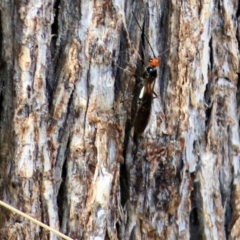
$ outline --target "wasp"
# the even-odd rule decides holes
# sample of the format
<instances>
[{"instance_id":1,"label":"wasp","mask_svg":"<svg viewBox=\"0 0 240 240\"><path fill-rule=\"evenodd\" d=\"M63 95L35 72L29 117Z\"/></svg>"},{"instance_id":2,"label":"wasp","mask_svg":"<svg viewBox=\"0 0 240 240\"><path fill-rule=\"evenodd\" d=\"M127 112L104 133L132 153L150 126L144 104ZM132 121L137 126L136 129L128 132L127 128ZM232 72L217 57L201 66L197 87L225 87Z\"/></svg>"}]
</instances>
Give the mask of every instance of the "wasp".
<instances>
[{"instance_id":1,"label":"wasp","mask_svg":"<svg viewBox=\"0 0 240 240\"><path fill-rule=\"evenodd\" d=\"M149 121L151 112L151 108L154 96L156 97L157 96L154 91L154 87L157 76L157 68L159 65L159 60L155 55L152 47L147 37L144 33L134 13L133 14L133 15L139 27L142 31L150 47L154 57L153 57L149 60L148 65L145 70L142 76L143 81L143 86L139 96L139 106L138 106L134 120L134 132L138 134L142 134L144 131Z\"/></svg>"},{"instance_id":2,"label":"wasp","mask_svg":"<svg viewBox=\"0 0 240 240\"><path fill-rule=\"evenodd\" d=\"M160 64L159 58L157 58L149 41L143 30L140 25L134 13L133 14L138 26L142 32L144 37L146 40L153 54L153 57L149 60L148 65L145 70L142 76L143 82L143 87L139 96L139 104L134 118L134 122L133 124L134 128L134 132L137 134L142 134L147 126L147 125L149 121L151 112L152 104L154 98L158 96L156 94L154 91L154 87L157 76L157 68ZM180 42L184 41L191 35L187 35L187 36L177 43L171 46L161 53L161 55L168 51L172 48L178 46Z\"/></svg>"},{"instance_id":3,"label":"wasp","mask_svg":"<svg viewBox=\"0 0 240 240\"><path fill-rule=\"evenodd\" d=\"M155 57L150 59L148 65L143 74L144 84L139 97L140 101L140 103L135 116L134 123L134 132L138 134L142 134L144 131L148 123L150 118L152 102L155 94L155 98L157 96L156 95L154 91L154 87L157 76L157 67L159 66L159 62L158 58Z\"/></svg>"}]
</instances>

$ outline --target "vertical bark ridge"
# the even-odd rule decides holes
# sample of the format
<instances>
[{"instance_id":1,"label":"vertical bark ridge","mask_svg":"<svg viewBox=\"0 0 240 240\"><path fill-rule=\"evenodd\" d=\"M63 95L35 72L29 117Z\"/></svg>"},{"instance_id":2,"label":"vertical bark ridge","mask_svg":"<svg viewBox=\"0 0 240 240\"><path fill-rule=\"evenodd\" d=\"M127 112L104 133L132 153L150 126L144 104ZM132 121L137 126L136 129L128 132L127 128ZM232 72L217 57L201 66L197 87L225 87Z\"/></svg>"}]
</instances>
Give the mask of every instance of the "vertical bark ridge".
<instances>
[{"instance_id":1,"label":"vertical bark ridge","mask_svg":"<svg viewBox=\"0 0 240 240\"><path fill-rule=\"evenodd\" d=\"M18 1L13 4L4 0L0 4L0 162L1 198L23 211L76 239L176 239L234 239L239 238L239 98L239 29L238 23L239 7L236 1L125 1L39 1ZM160 56L161 63L154 90L158 96L153 100L149 124L141 136L134 135L132 125L142 84L143 62L147 62L152 53L143 33L147 35L155 54ZM13 240L16 233L20 239L58 239L54 235L46 232L21 218L1 209L0 217L2 221L0 227L1 235ZM134 12L142 29L137 24L131 12ZM161 55L169 46L173 46L166 53Z\"/></svg>"}]
</instances>

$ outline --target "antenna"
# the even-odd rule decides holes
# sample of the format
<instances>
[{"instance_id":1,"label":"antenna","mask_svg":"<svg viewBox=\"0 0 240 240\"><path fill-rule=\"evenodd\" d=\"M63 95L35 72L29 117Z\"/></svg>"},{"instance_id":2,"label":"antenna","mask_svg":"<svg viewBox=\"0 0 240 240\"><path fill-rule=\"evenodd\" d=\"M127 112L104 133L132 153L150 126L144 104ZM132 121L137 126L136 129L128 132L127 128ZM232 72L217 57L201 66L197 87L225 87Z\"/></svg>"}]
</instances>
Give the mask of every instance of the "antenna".
<instances>
[{"instance_id":1,"label":"antenna","mask_svg":"<svg viewBox=\"0 0 240 240\"><path fill-rule=\"evenodd\" d=\"M156 58L156 55L155 55L152 47L147 37L139 23L133 11L132 13L136 21L138 26L142 32L144 36L147 41L148 45L149 45L154 57ZM189 38L190 35L186 35L186 37L179 41L175 44L171 45L166 49L162 52L160 54L158 57L162 55L168 51L172 48L173 48L179 45L181 41L182 42L184 41L188 38ZM195 32L194 30L193 32Z\"/></svg>"},{"instance_id":2,"label":"antenna","mask_svg":"<svg viewBox=\"0 0 240 240\"><path fill-rule=\"evenodd\" d=\"M186 40L188 38L189 38L190 35L186 35L186 37L181 40L180 40L175 44L171 45L163 51L161 52L159 56L163 55L164 54L172 48L176 47L177 46L182 42Z\"/></svg>"},{"instance_id":3,"label":"antenna","mask_svg":"<svg viewBox=\"0 0 240 240\"><path fill-rule=\"evenodd\" d=\"M149 45L154 57L156 57L156 55L155 55L152 47L147 37L139 23L133 11L132 13L136 21L138 26L142 32L144 36L147 41L148 45Z\"/></svg>"}]
</instances>

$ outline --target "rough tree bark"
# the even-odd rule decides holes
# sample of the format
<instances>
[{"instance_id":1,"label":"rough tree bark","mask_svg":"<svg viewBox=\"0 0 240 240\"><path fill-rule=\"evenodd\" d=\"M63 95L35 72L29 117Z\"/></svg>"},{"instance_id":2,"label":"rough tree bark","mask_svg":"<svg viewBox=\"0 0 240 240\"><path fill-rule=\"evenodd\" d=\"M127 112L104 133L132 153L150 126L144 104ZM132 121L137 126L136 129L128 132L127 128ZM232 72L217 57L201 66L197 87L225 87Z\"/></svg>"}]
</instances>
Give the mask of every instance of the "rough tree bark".
<instances>
[{"instance_id":1,"label":"rough tree bark","mask_svg":"<svg viewBox=\"0 0 240 240\"><path fill-rule=\"evenodd\" d=\"M75 239L240 239L240 227L239 122L240 95L239 90L239 6L237 0L221 1L176 0L120 1L113 0L77 1L24 0L12 1L1 0L0 6L0 157L1 199L56 229ZM169 48L164 54L160 55L161 64L155 88L158 97L153 100L152 112L149 124L142 136L135 136L132 125L137 102L139 79L133 75L141 76L144 69L139 58L140 54L146 60L152 54L141 29L137 25L132 13L134 12L157 55ZM0 207L0 239L58 239L55 235Z\"/></svg>"}]
</instances>

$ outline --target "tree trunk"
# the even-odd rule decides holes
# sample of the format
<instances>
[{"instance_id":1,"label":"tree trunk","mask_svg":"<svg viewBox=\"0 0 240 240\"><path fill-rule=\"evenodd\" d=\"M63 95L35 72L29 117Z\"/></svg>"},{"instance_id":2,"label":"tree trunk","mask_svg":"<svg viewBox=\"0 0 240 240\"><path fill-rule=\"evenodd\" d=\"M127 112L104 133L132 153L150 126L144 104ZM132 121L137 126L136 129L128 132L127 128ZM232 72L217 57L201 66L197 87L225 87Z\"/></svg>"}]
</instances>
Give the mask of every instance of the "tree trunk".
<instances>
[{"instance_id":1,"label":"tree trunk","mask_svg":"<svg viewBox=\"0 0 240 240\"><path fill-rule=\"evenodd\" d=\"M75 239L240 239L240 230L239 117L240 96L239 85L239 10L238 1L181 1L177 0L119 1L66 1L20 0L15 2L3 0L0 5L0 156L1 200ZM153 91L159 96L153 99L150 121L143 134L135 134L133 124L138 105L138 98L142 82L143 64L153 55L160 55L161 64ZM0 239L57 239L56 235L1 207L0 216ZM153 49L153 54L144 34L146 35Z\"/></svg>"}]
</instances>

